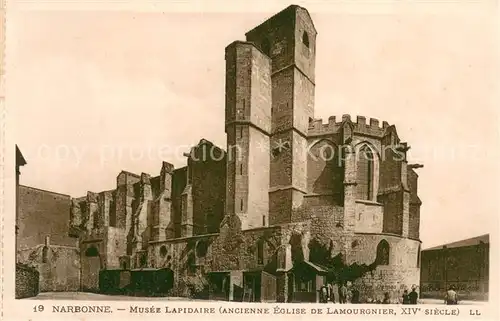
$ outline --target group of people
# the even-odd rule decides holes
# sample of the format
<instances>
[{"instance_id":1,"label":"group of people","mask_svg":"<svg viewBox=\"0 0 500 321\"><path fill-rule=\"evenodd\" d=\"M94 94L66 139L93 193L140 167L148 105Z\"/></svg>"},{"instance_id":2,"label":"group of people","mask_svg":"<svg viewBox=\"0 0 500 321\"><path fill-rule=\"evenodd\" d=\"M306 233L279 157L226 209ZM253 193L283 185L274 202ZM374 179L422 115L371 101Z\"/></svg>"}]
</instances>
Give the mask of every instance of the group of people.
<instances>
[{"instance_id":1,"label":"group of people","mask_svg":"<svg viewBox=\"0 0 500 321\"><path fill-rule=\"evenodd\" d=\"M418 294L416 291L416 287L412 287L412 291L409 293L408 294L408 290L404 290L402 298L402 304L417 304L418 298Z\"/></svg>"},{"instance_id":2,"label":"group of people","mask_svg":"<svg viewBox=\"0 0 500 321\"><path fill-rule=\"evenodd\" d=\"M329 303L327 302L344 304L348 303L356 304L360 303L360 292L355 286L348 288L346 283L342 283L338 285L334 285L330 283L322 286L319 291L320 293L320 303ZM404 290L402 297L402 304L417 304L419 296L415 286L413 286L411 292L408 292L408 290ZM384 295L383 300L373 301L368 303L372 303L391 304L390 295L387 291Z\"/></svg>"},{"instance_id":3,"label":"group of people","mask_svg":"<svg viewBox=\"0 0 500 321\"><path fill-rule=\"evenodd\" d=\"M355 303L353 304L359 303L359 291L354 287L348 290L346 283L342 283L338 285L334 285L331 283L327 283L329 284L323 285L320 289L320 303L326 303L330 302L344 304L348 303L348 298L350 303Z\"/></svg>"},{"instance_id":4,"label":"group of people","mask_svg":"<svg viewBox=\"0 0 500 321\"><path fill-rule=\"evenodd\" d=\"M333 285L332 283L328 283L320 288L320 303L329 303L327 302L344 304L349 303L355 304L360 303L360 295L359 291L355 286L348 288L346 283L342 283L338 285ZM414 305L418 304L419 295L417 291L416 286L412 286L411 292L404 290L402 297L402 304L407 305ZM445 304L450 305L454 305L458 304L458 295L453 285L448 288L448 290L445 295ZM374 301L368 303L373 303L390 304L391 302L389 293L385 292L383 301Z\"/></svg>"}]
</instances>

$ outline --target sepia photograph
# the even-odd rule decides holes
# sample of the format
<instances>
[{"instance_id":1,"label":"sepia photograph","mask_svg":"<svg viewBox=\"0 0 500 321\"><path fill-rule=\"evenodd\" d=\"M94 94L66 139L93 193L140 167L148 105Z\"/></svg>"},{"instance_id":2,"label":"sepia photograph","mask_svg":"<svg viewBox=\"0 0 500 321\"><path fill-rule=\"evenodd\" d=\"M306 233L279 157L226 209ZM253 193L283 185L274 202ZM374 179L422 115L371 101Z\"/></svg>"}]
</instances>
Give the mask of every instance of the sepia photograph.
<instances>
[{"instance_id":1,"label":"sepia photograph","mask_svg":"<svg viewBox=\"0 0 500 321\"><path fill-rule=\"evenodd\" d=\"M4 265L4 277L15 274L15 299L28 304L50 300L171 302L185 302L280 303L324 303L334 310L337 304L410 305L484 305L491 301L490 254L498 249L489 240L498 233L498 106L494 99L498 83L497 24L492 1L441 3L438 11L431 2L389 6L364 3L354 7L334 1L327 8L316 1L261 3L256 7L237 10L169 10L169 1L142 10L122 9L59 9L22 1L7 11L5 68L7 124L15 143L4 148L15 152L15 168L5 168L15 179L15 225L4 224L5 238L11 233L16 239L2 244L15 250L12 266Z\"/></svg>"}]
</instances>

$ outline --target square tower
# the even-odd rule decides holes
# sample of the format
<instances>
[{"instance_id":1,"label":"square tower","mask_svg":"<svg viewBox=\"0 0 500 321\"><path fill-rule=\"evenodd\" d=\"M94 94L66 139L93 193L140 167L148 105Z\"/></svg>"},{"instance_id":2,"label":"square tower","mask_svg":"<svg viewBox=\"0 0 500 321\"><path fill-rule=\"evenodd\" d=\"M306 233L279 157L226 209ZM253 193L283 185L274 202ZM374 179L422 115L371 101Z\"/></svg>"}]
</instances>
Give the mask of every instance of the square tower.
<instances>
[{"instance_id":1,"label":"square tower","mask_svg":"<svg viewBox=\"0 0 500 321\"><path fill-rule=\"evenodd\" d=\"M226 110L227 158L226 215L236 214L240 218L242 230L266 226L268 225L270 160L269 155L269 137L271 129L271 60L252 43L235 41L226 48Z\"/></svg>"},{"instance_id":2,"label":"square tower","mask_svg":"<svg viewBox=\"0 0 500 321\"><path fill-rule=\"evenodd\" d=\"M310 120L314 118L315 66L316 37L317 33L312 20L307 10L293 4L257 27L246 33L246 39L261 49L271 60L272 103L271 148L270 189L269 193L270 211L270 224L291 222L292 217L292 210L301 206L303 197L307 190L307 132Z\"/></svg>"}]
</instances>

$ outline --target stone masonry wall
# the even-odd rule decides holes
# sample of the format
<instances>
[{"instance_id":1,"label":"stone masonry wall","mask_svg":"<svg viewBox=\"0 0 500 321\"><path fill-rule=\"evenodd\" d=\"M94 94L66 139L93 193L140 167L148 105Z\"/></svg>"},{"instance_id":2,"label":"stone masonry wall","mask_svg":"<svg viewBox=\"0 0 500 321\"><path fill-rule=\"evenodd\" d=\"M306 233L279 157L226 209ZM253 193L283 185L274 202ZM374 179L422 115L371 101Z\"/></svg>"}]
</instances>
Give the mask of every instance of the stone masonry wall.
<instances>
[{"instance_id":1,"label":"stone masonry wall","mask_svg":"<svg viewBox=\"0 0 500 321\"><path fill-rule=\"evenodd\" d=\"M71 246L76 246L78 239L69 236L70 211L71 203L70 196L20 185L19 188L19 212L18 249L31 248L44 243L47 236L50 236L52 245Z\"/></svg>"},{"instance_id":2,"label":"stone masonry wall","mask_svg":"<svg viewBox=\"0 0 500 321\"><path fill-rule=\"evenodd\" d=\"M356 226L355 228L356 232L375 233L381 233L383 228L383 209L382 204L377 203L373 202L366 202L357 200L356 203Z\"/></svg>"},{"instance_id":3,"label":"stone masonry wall","mask_svg":"<svg viewBox=\"0 0 500 321\"><path fill-rule=\"evenodd\" d=\"M352 248L348 256L348 263L369 264L374 263L377 255L377 245L383 240L387 241L389 245L389 265L378 265L375 271L369 272L362 278L356 281L362 300L373 299L373 300L382 299L385 292L389 292L393 300L398 300L405 289L411 289L412 286L419 286L420 270L418 266L418 253L420 242L413 240L396 236L385 235L381 234L356 234L353 241Z\"/></svg>"},{"instance_id":4,"label":"stone masonry wall","mask_svg":"<svg viewBox=\"0 0 500 321\"><path fill-rule=\"evenodd\" d=\"M39 273L39 288L40 292L70 291L78 291L80 284L80 256L79 249L75 247L68 247L51 245L47 246L39 245L33 248L20 251L19 256L20 262L34 267Z\"/></svg>"}]
</instances>

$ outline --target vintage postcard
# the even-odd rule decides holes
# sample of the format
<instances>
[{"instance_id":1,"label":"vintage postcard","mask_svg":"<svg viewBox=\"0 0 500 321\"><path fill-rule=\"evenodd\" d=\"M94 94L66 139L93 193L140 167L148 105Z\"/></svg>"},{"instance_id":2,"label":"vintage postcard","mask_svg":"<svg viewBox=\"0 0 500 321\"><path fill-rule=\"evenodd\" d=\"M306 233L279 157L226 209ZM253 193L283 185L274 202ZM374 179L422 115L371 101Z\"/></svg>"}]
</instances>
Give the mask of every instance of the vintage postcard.
<instances>
[{"instance_id":1,"label":"vintage postcard","mask_svg":"<svg viewBox=\"0 0 500 321\"><path fill-rule=\"evenodd\" d=\"M494 0L322 1L78 1L14 0L2 4L1 133L1 320L118 320L263 317L341 319L389 318L498 320L499 142L499 6Z\"/></svg>"}]
</instances>

